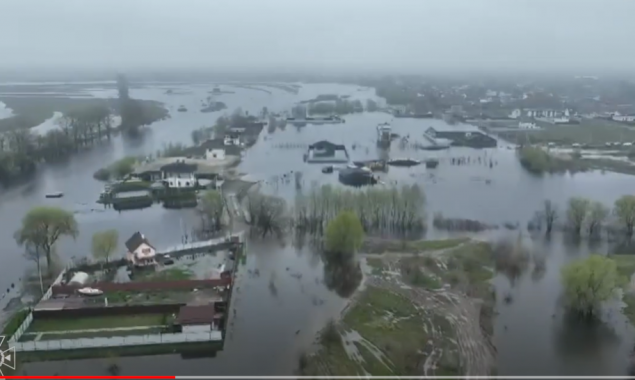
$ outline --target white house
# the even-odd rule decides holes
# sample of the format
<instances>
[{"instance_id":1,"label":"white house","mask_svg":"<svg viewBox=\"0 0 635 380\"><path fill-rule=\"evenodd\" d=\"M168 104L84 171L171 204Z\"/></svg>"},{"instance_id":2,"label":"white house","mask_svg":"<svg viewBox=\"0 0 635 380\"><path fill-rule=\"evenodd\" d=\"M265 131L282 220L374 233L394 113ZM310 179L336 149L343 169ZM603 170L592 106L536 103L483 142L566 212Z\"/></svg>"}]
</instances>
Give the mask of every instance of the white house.
<instances>
[{"instance_id":1,"label":"white house","mask_svg":"<svg viewBox=\"0 0 635 380\"><path fill-rule=\"evenodd\" d=\"M530 130L536 130L541 128L535 124L537 123L525 122L520 122L518 123L518 127L519 129Z\"/></svg>"},{"instance_id":2,"label":"white house","mask_svg":"<svg viewBox=\"0 0 635 380\"><path fill-rule=\"evenodd\" d=\"M136 232L126 241L125 245L128 251L126 257L129 262L136 267L144 267L156 265L155 255L156 257L156 250L149 242L144 235L139 232Z\"/></svg>"},{"instance_id":3,"label":"white house","mask_svg":"<svg viewBox=\"0 0 635 380\"><path fill-rule=\"evenodd\" d=\"M226 158L225 149L219 148L207 148L205 152L205 159L210 161L217 160L223 160Z\"/></svg>"},{"instance_id":4,"label":"white house","mask_svg":"<svg viewBox=\"0 0 635 380\"><path fill-rule=\"evenodd\" d=\"M160 168L162 179L170 188L188 188L195 187L197 183L197 180L195 176L198 166L197 164L192 164L177 160L176 162L165 165Z\"/></svg>"},{"instance_id":5,"label":"white house","mask_svg":"<svg viewBox=\"0 0 635 380\"><path fill-rule=\"evenodd\" d=\"M563 110L545 109L529 109L525 110L526 117L539 118L562 118L564 117L569 118L571 115L571 111L568 109Z\"/></svg>"},{"instance_id":6,"label":"white house","mask_svg":"<svg viewBox=\"0 0 635 380\"><path fill-rule=\"evenodd\" d=\"M377 141L384 142L390 142L392 129L390 124L388 123L382 123L377 126Z\"/></svg>"},{"instance_id":7,"label":"white house","mask_svg":"<svg viewBox=\"0 0 635 380\"><path fill-rule=\"evenodd\" d=\"M225 160L226 156L226 147L233 146L232 141L223 139L211 139L202 143L200 147L204 152L204 156L206 160L210 161L221 160ZM226 144L227 141L231 144Z\"/></svg>"},{"instance_id":8,"label":"white house","mask_svg":"<svg viewBox=\"0 0 635 380\"><path fill-rule=\"evenodd\" d=\"M509 117L512 119L517 119L522 116L522 111L519 109L515 109L510 113Z\"/></svg>"},{"instance_id":9,"label":"white house","mask_svg":"<svg viewBox=\"0 0 635 380\"><path fill-rule=\"evenodd\" d=\"M619 122L622 122L631 123L635 122L635 115L621 115L620 113L616 113L612 116L612 120Z\"/></svg>"},{"instance_id":10,"label":"white house","mask_svg":"<svg viewBox=\"0 0 635 380\"><path fill-rule=\"evenodd\" d=\"M227 146L239 146L241 145L240 136L237 134L226 134L224 138L224 145Z\"/></svg>"}]
</instances>

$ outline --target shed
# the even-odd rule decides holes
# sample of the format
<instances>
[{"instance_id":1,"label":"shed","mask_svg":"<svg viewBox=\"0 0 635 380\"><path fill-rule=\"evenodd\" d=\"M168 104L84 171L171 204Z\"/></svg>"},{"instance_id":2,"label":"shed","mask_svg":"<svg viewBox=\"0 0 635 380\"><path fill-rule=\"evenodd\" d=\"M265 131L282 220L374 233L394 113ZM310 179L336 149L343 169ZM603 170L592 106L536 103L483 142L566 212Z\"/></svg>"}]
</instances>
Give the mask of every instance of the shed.
<instances>
[{"instance_id":1,"label":"shed","mask_svg":"<svg viewBox=\"0 0 635 380\"><path fill-rule=\"evenodd\" d=\"M70 285L82 285L86 284L89 278L89 277L88 273L79 271L81 272L77 272L74 274L69 282Z\"/></svg>"},{"instance_id":2,"label":"shed","mask_svg":"<svg viewBox=\"0 0 635 380\"><path fill-rule=\"evenodd\" d=\"M175 321L175 324L180 325L184 333L202 332L208 332L214 329L214 320L216 313L215 306L212 302L211 304L196 306L184 306L180 308L178 315Z\"/></svg>"}]
</instances>

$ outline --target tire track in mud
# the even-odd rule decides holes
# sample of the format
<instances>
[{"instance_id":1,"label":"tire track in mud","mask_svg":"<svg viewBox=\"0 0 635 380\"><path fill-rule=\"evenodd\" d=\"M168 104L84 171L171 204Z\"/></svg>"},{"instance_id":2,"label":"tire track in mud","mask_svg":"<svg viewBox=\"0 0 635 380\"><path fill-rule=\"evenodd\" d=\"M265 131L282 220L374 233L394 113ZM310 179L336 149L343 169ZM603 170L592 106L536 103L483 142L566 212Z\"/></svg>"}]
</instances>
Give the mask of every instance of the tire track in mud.
<instances>
[{"instance_id":1,"label":"tire track in mud","mask_svg":"<svg viewBox=\"0 0 635 380\"><path fill-rule=\"evenodd\" d=\"M435 316L446 319L450 325L456 337L456 349L459 355L459 362L464 376L489 376L495 363L495 350L490 337L485 334L480 325L480 312L482 301L478 299L473 299L462 293L449 287L433 290L409 286L403 283L399 275L394 275L386 277L373 276L367 279L369 285L384 288L405 296L420 310L425 310L427 321L433 321ZM444 354L448 354L448 337L431 322L430 328L426 328L432 338L432 348L422 364L422 375L429 376L434 376L434 371Z\"/></svg>"}]
</instances>

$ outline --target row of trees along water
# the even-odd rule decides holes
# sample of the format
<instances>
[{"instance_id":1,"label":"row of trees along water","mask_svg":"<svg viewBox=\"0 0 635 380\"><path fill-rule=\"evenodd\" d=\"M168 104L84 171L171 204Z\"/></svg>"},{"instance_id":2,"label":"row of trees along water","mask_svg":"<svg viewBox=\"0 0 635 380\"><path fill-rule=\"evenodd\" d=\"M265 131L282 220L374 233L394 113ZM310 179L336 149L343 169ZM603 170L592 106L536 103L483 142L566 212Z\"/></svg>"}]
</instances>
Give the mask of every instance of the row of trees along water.
<instances>
[{"instance_id":1,"label":"row of trees along water","mask_svg":"<svg viewBox=\"0 0 635 380\"><path fill-rule=\"evenodd\" d=\"M296 212L287 213L283 199L255 192L246 193L247 219L253 231L264 236L274 233L283 233L287 226L320 236L319 245L324 253L326 265L335 265L341 270L361 276L353 258L363 243L365 231L381 228L403 231L424 228L423 192L415 186L404 186L400 188L355 190L334 189L327 185L321 187L315 186L306 194L296 198ZM629 269L635 267L635 260L625 270L617 264L614 257L592 255L587 258L577 260L564 267L561 274L567 302L571 310L586 317L595 315L601 303L614 295L616 288L628 283ZM56 242L63 236L75 238L79 234L77 222L71 212L55 207L35 207L24 216L21 226L15 234L16 241L25 248L25 256L37 264L41 289L44 290L40 263L44 259L48 269L45 278L50 281L56 275L52 271ZM210 190L202 195L199 210L202 228L212 231L218 231L223 228L224 221L223 216L228 210L228 204L219 191ZM116 251L119 237L116 230L107 230L94 234L92 241L92 252L95 259L106 263ZM593 207L599 210L600 206L579 198L572 198L566 214L573 226L573 232L580 231L580 219L591 216ZM493 252L506 251L496 261L498 270L509 271L522 265L527 254L516 246L509 245L506 249L494 249ZM615 202L615 212L625 225L627 233L631 233L635 218L635 196L626 196ZM556 215L555 208L551 202L545 202L544 214ZM605 210L597 214L607 215Z\"/></svg>"},{"instance_id":2,"label":"row of trees along water","mask_svg":"<svg viewBox=\"0 0 635 380\"><path fill-rule=\"evenodd\" d=\"M25 257L36 264L39 277L40 289L43 293L45 283L50 283L56 276L54 263L56 259L55 246L60 238L65 237L77 238L79 232L78 225L73 213L63 209L55 207L38 206L33 208L24 216L20 227L15 233L16 242L23 248ZM95 259L107 263L112 256L116 252L119 240L118 232L113 229L95 233L92 238L92 244L91 251ZM45 262L46 271L42 271L42 261Z\"/></svg>"},{"instance_id":3,"label":"row of trees along water","mask_svg":"<svg viewBox=\"0 0 635 380\"><path fill-rule=\"evenodd\" d=\"M586 235L591 238L600 238L604 233L609 237L624 236L631 239L635 229L635 195L624 195L615 201L612 209L600 202L580 197L573 197L569 199L565 207L561 209L557 204L550 200L545 200L542 209L536 212L528 226L529 230L544 230L546 234L551 234L554 229L563 230L571 233L576 236Z\"/></svg>"},{"instance_id":4,"label":"row of trees along water","mask_svg":"<svg viewBox=\"0 0 635 380\"><path fill-rule=\"evenodd\" d=\"M66 112L55 121L56 127L43 134L35 132L30 129L15 129L0 134L0 184L7 184L17 179L33 173L40 162L52 162L67 158L78 151L86 149L102 141L110 139L115 131L121 131L133 135L138 134L139 128L169 116L167 110L158 103L138 101L129 97L127 81L120 78L118 82L119 90L119 99L115 101L105 100L88 103ZM121 115L121 125L115 125L114 115Z\"/></svg>"}]
</instances>

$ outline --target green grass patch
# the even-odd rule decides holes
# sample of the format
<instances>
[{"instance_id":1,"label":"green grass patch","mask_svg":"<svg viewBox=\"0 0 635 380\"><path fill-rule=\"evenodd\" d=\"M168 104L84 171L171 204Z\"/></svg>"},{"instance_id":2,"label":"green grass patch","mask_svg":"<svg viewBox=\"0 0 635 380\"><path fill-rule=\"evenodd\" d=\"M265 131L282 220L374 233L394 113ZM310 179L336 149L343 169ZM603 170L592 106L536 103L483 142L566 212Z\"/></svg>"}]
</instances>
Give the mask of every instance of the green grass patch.
<instances>
[{"instance_id":1,"label":"green grass patch","mask_svg":"<svg viewBox=\"0 0 635 380\"><path fill-rule=\"evenodd\" d=\"M160 328L139 328L141 329L127 330L115 330L103 331L83 332L51 333L43 333L41 336L40 341L53 340L68 339L91 338L98 338L121 337L134 336L160 333L163 330Z\"/></svg>"},{"instance_id":2,"label":"green grass patch","mask_svg":"<svg viewBox=\"0 0 635 380\"><path fill-rule=\"evenodd\" d=\"M630 278L635 271L635 255L625 254L619 254L615 255L610 255L609 257L616 262L619 275L625 279L625 280L630 281Z\"/></svg>"},{"instance_id":3,"label":"green grass patch","mask_svg":"<svg viewBox=\"0 0 635 380\"><path fill-rule=\"evenodd\" d=\"M366 257L366 262L372 269L372 274L376 275L380 275L386 268L384 261L380 258L376 258L371 257L367 258Z\"/></svg>"},{"instance_id":4,"label":"green grass patch","mask_svg":"<svg viewBox=\"0 0 635 380\"><path fill-rule=\"evenodd\" d=\"M29 332L46 332L71 331L93 329L104 329L121 327L164 326L167 317L163 314L139 314L137 315L101 316L95 317L60 319L34 319L28 331Z\"/></svg>"},{"instance_id":5,"label":"green grass patch","mask_svg":"<svg viewBox=\"0 0 635 380\"><path fill-rule=\"evenodd\" d=\"M436 240L418 240L414 241L387 239L381 239L369 238L364 241L360 251L364 253L376 253L399 252L417 253L422 252L454 248L471 240L468 238L456 238Z\"/></svg>"},{"instance_id":6,"label":"green grass patch","mask_svg":"<svg viewBox=\"0 0 635 380\"><path fill-rule=\"evenodd\" d=\"M425 348L428 340L427 334L424 329L423 316L406 297L388 290L376 287L369 287L361 294L357 303L345 316L343 320L343 326L356 331L383 354L384 363L380 362L371 352L361 351L362 356L367 358L368 363L362 363L364 369L374 375L416 375L418 371L417 364L421 350Z\"/></svg>"},{"instance_id":7,"label":"green grass patch","mask_svg":"<svg viewBox=\"0 0 635 380\"><path fill-rule=\"evenodd\" d=\"M1 335L7 338L13 336L18 329L22 324L28 316L30 312L30 309L23 309L16 312L8 321L5 325L2 331Z\"/></svg>"},{"instance_id":8,"label":"green grass patch","mask_svg":"<svg viewBox=\"0 0 635 380\"><path fill-rule=\"evenodd\" d=\"M184 268L173 267L173 268L166 269L153 272L143 272L139 275L135 275L135 281L170 281L189 280L194 278L194 274L190 269Z\"/></svg>"}]
</instances>

